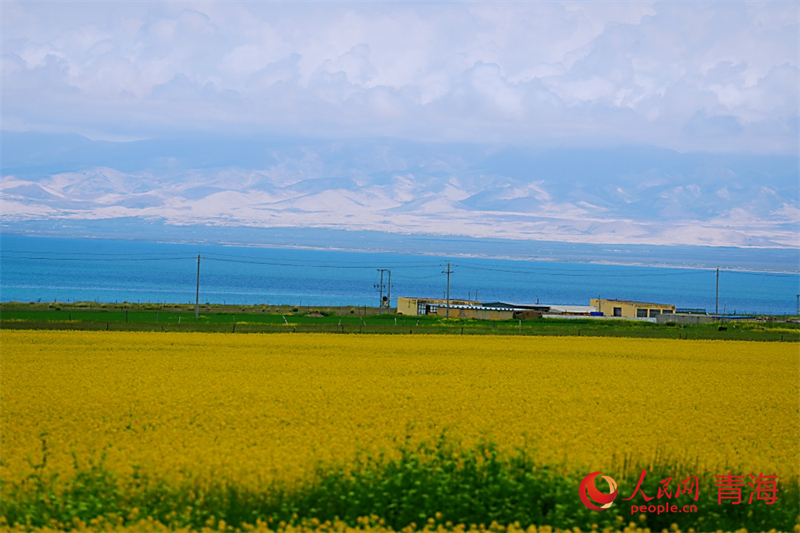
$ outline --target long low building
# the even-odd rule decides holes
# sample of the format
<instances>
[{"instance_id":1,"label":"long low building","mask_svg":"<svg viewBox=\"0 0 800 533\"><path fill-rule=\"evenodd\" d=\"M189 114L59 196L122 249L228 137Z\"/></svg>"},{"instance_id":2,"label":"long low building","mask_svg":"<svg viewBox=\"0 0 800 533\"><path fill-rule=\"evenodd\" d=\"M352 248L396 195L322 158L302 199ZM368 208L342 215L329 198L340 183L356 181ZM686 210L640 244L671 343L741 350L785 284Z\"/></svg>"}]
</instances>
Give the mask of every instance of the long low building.
<instances>
[{"instance_id":1,"label":"long low building","mask_svg":"<svg viewBox=\"0 0 800 533\"><path fill-rule=\"evenodd\" d=\"M532 319L541 317L542 313L538 311L529 309L518 309L506 307L490 307L485 305L475 306L450 305L449 310L449 314L450 318L460 318L484 320ZM448 310L445 306L439 306L436 314L441 317L447 316Z\"/></svg>"},{"instance_id":2,"label":"long low building","mask_svg":"<svg viewBox=\"0 0 800 533\"><path fill-rule=\"evenodd\" d=\"M547 314L556 315L572 315L589 316L594 313L594 308L587 306L534 304L501 302L482 302L469 300L451 299L449 303L449 317L454 318L468 318L486 320L528 319L537 318ZM447 316L448 312L447 299L433 299L398 297L397 314L416 316L430 315Z\"/></svg>"},{"instance_id":3,"label":"long low building","mask_svg":"<svg viewBox=\"0 0 800 533\"><path fill-rule=\"evenodd\" d=\"M436 315L439 307L446 308L447 304L447 299L397 297L397 313L403 315L415 316ZM455 306L467 306L478 307L482 305L480 302L460 299L449 299L451 309Z\"/></svg>"},{"instance_id":4,"label":"long low building","mask_svg":"<svg viewBox=\"0 0 800 533\"><path fill-rule=\"evenodd\" d=\"M449 304L449 317L454 318L467 318L483 320L504 320L516 318L522 319L537 318L542 316L542 312L532 306L524 307L517 307L512 304L487 304L472 300L450 299ZM448 313L448 303L446 299L438 299L398 297L397 314L415 316L434 315L445 317ZM544 305L541 309L548 309Z\"/></svg>"}]
</instances>

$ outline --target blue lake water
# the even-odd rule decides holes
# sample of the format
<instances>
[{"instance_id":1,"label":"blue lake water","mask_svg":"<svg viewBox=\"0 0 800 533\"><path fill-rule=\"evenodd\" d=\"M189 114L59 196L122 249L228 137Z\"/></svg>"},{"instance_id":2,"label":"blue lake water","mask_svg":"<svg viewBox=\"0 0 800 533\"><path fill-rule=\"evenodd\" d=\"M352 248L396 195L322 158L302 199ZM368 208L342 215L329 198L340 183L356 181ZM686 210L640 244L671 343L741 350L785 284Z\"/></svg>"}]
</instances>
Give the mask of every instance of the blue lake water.
<instances>
[{"instance_id":1,"label":"blue lake water","mask_svg":"<svg viewBox=\"0 0 800 533\"><path fill-rule=\"evenodd\" d=\"M481 300L528 303L588 305L591 297L628 299L673 304L681 308L702 308L714 312L716 276L714 270L527 261L310 250L84 239L49 238L6 235L0 236L0 301L193 302L195 298L198 253L201 257L200 302L253 304L258 303L301 305L378 305L380 269L391 269L392 306L398 296L441 297L446 289L445 262L451 260L451 297ZM719 280L719 311L742 313L794 314L800 289L800 274L722 270Z\"/></svg>"}]
</instances>

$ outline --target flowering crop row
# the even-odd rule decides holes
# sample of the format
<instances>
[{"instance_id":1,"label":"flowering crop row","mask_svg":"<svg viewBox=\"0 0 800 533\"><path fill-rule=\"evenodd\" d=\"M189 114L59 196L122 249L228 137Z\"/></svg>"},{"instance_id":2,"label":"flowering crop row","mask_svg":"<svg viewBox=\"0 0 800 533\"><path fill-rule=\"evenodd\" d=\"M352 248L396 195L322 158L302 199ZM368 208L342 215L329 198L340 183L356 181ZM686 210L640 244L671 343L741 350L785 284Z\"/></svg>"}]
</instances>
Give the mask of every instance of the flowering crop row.
<instances>
[{"instance_id":1,"label":"flowering crop row","mask_svg":"<svg viewBox=\"0 0 800 533\"><path fill-rule=\"evenodd\" d=\"M317 335L246 335L109 332L3 331L0 365L2 417L0 477L5 491L35 476L65 481L99 463L120 482L144 475L178 485L199 480L230 483L249 491L278 484L287 489L312 479L320 464L347 466L365 456L394 458L402 446L436 439L443 433L468 448L483 440L496 443L501 455L524 449L540 462L576 471L614 471L622 478L644 465L687 464L698 470L763 472L793 479L798 478L800 419L798 411L800 364L794 344L601 338L557 338Z\"/></svg>"}]
</instances>

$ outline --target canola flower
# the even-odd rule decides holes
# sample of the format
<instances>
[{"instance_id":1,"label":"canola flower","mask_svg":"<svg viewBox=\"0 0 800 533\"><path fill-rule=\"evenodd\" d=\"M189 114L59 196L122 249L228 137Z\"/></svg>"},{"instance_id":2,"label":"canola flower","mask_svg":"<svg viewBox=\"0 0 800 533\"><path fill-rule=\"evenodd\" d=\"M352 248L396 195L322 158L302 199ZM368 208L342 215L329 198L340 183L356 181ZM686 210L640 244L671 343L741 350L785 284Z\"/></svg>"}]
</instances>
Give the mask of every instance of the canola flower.
<instances>
[{"instance_id":1,"label":"canola flower","mask_svg":"<svg viewBox=\"0 0 800 533\"><path fill-rule=\"evenodd\" d=\"M671 462L707 471L778 474L795 480L798 474L800 422L798 411L800 367L795 344L602 338L301 335L239 335L186 333L19 331L3 331L0 365L0 411L3 489L34 475L56 475L65 481L79 471L100 463L122 480L145 474L177 484L189 480L221 480L253 491L277 481L287 486L307 480L319 464L353 465L360 456L391 457L402 443L434 440L443 432L467 447L488 438L504 452L527 449L541 462L589 472Z\"/></svg>"},{"instance_id":2,"label":"canola flower","mask_svg":"<svg viewBox=\"0 0 800 533\"><path fill-rule=\"evenodd\" d=\"M438 532L473 533L582 533L581 528L554 528L550 526L530 526L526 528L517 522L506 526L493 521L488 525L443 523L432 518L420 526L413 524L399 530L386 526L379 517L367 516L360 518L354 527L341 521L327 521L323 522L313 519L294 525L283 523L273 526L259 520L240 529L231 527L223 520L209 520L202 528L196 529L202 533L217 533L227 531L241 531L251 533L428 533ZM172 529L159 521L151 519L144 519L125 526L121 521L111 522L101 519L95 519L87 523L78 519L72 524L74 532L97 533L111 531L119 533L131 533L148 532L152 533L183 532L188 533L195 530L190 528ZM653 533L650 529L634 522L630 522L616 527L600 528L596 523L587 529L587 533ZM663 533L696 533L693 527L685 531L674 523L669 528L664 528ZM58 530L54 528L41 528L33 531L45 533L50 533ZM22 533L28 530L21 527L15 527L8 530L13 533ZM793 533L800 533L800 524L792 529ZM734 533L748 533L746 529L739 529ZM770 529L768 533L779 533L777 529Z\"/></svg>"}]
</instances>

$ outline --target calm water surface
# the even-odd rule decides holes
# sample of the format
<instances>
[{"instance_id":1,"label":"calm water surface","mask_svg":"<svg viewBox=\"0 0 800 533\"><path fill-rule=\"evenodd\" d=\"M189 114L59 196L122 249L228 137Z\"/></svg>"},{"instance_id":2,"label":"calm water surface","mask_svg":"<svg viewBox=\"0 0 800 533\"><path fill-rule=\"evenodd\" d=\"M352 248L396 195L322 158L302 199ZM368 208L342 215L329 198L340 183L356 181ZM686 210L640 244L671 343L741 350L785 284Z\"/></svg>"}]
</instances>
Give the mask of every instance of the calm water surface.
<instances>
[{"instance_id":1,"label":"calm water surface","mask_svg":"<svg viewBox=\"0 0 800 533\"><path fill-rule=\"evenodd\" d=\"M589 305L589 299L597 296L674 304L683 308L702 308L714 312L716 272L708 270L404 255L311 250L176 244L110 240L45 238L5 235L0 241L0 300L10 301L195 302L198 253L200 257L200 300L212 303L319 305L377 305L379 297L380 269L391 270L392 306L398 296L441 297L446 287L445 263L451 260L451 298L477 298L482 301ZM786 314L795 313L800 286L800 274L722 270L719 280L719 308L728 312ZM384 284L388 286L388 273L384 273Z\"/></svg>"}]
</instances>

